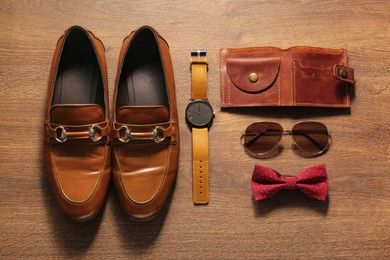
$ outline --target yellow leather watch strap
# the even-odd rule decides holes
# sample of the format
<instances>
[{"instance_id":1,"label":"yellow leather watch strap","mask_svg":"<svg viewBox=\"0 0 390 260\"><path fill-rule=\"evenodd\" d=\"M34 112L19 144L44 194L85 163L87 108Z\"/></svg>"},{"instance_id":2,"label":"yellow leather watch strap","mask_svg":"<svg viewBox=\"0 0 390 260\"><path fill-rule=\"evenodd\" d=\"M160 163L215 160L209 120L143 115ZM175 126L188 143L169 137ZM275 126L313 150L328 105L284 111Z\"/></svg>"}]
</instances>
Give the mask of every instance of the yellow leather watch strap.
<instances>
[{"instance_id":1,"label":"yellow leather watch strap","mask_svg":"<svg viewBox=\"0 0 390 260\"><path fill-rule=\"evenodd\" d=\"M191 56L191 60L192 80L192 87L191 98L192 100L199 99L203 100L207 99L207 68L208 64L207 61L207 57L203 56L201 56L201 51L199 50L196 52L191 52L197 54L196 56Z\"/></svg>"},{"instance_id":2,"label":"yellow leather watch strap","mask_svg":"<svg viewBox=\"0 0 390 260\"><path fill-rule=\"evenodd\" d=\"M208 204L209 199L208 196L209 185L208 182L208 128L192 128L192 138L193 160L193 200L194 204Z\"/></svg>"},{"instance_id":3,"label":"yellow leather watch strap","mask_svg":"<svg viewBox=\"0 0 390 260\"><path fill-rule=\"evenodd\" d=\"M209 194L208 171L208 128L192 128L192 138L193 160L193 200L194 204L208 204L209 199L208 192ZM191 51L192 86L191 97L192 100L207 100L207 71L208 65L206 53L206 50L199 49Z\"/></svg>"}]
</instances>

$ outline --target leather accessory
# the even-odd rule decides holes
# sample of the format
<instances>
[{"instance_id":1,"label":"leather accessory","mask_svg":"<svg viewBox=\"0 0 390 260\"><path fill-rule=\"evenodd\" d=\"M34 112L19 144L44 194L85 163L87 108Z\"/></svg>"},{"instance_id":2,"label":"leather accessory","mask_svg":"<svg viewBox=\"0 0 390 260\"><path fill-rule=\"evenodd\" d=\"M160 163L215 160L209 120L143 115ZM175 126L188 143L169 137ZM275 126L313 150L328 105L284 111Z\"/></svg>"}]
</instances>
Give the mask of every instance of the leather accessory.
<instances>
[{"instance_id":1,"label":"leather accessory","mask_svg":"<svg viewBox=\"0 0 390 260\"><path fill-rule=\"evenodd\" d=\"M168 43L160 36L156 30L148 26L143 26L133 32L124 39L119 58L115 85L114 102L114 113L112 126L113 144L113 178L120 204L126 214L131 218L137 220L146 220L155 216L162 208L170 192L177 173L179 153L179 130L174 75Z\"/></svg>"},{"instance_id":2,"label":"leather accessory","mask_svg":"<svg viewBox=\"0 0 390 260\"><path fill-rule=\"evenodd\" d=\"M108 88L108 83L106 61L103 44L93 33L79 26L73 26L66 30L64 34L58 41L53 58L48 85L48 92L44 126L44 158L47 175L54 195L62 211L69 217L77 221L85 221L94 217L102 206L106 195L110 179L111 171Z\"/></svg>"},{"instance_id":3,"label":"leather accessory","mask_svg":"<svg viewBox=\"0 0 390 260\"><path fill-rule=\"evenodd\" d=\"M252 156L258 158L267 158L276 155L283 135L291 135L293 143L293 147L298 154L305 157L315 157L324 154L329 148L331 141L331 135L329 130L324 124L319 122L306 121L297 123L293 126L291 130L284 129L280 124L273 122L259 122L253 123L247 127L241 138L244 147L247 153Z\"/></svg>"},{"instance_id":4,"label":"leather accessory","mask_svg":"<svg viewBox=\"0 0 390 260\"><path fill-rule=\"evenodd\" d=\"M319 200L324 201L326 200L328 189L328 179L325 164L319 164L321 165L314 166L304 170L296 176L283 176L274 170L273 169L258 165L255 166L252 177L252 189L255 200L264 200L270 198L283 189L289 190L293 190L297 189L309 197Z\"/></svg>"},{"instance_id":5,"label":"leather accessory","mask_svg":"<svg viewBox=\"0 0 390 260\"><path fill-rule=\"evenodd\" d=\"M353 69L347 66L347 50L297 46L286 49L281 49L274 47L236 48L220 49L221 108L232 107L280 106L327 107L350 108L349 85L355 83Z\"/></svg>"},{"instance_id":6,"label":"leather accessory","mask_svg":"<svg viewBox=\"0 0 390 260\"><path fill-rule=\"evenodd\" d=\"M208 170L209 166L208 161L208 129L211 127L214 116L214 112L207 98L207 75L208 63L206 50L199 49L191 51L192 88L191 95L191 99L187 107L185 112L187 124L188 124L192 131L193 168L193 200L194 204L208 204L209 200L209 183Z\"/></svg>"}]
</instances>

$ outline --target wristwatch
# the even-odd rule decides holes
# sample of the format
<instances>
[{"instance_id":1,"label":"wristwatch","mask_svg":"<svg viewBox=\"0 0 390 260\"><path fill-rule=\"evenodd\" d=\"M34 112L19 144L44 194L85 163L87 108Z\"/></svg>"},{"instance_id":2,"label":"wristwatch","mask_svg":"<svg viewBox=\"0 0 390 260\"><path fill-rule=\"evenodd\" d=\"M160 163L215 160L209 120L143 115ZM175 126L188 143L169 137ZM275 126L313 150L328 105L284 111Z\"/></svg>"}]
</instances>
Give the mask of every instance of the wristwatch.
<instances>
[{"instance_id":1,"label":"wristwatch","mask_svg":"<svg viewBox=\"0 0 390 260\"><path fill-rule=\"evenodd\" d=\"M187 123L192 131L193 180L193 200L194 204L208 204L209 200L208 161L208 131L212 124L215 115L212 107L207 98L207 74L208 66L206 50L201 49L191 50L191 60L192 82L191 100L187 106L185 113Z\"/></svg>"}]
</instances>

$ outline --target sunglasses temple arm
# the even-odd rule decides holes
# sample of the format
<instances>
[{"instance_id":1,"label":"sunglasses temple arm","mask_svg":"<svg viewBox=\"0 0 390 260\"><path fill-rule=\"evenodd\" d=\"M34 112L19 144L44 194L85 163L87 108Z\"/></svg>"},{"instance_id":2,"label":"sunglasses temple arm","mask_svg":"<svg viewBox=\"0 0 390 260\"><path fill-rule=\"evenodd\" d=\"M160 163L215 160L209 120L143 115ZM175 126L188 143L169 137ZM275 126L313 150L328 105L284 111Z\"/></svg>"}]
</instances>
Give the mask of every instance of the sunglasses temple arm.
<instances>
[{"instance_id":1,"label":"sunglasses temple arm","mask_svg":"<svg viewBox=\"0 0 390 260\"><path fill-rule=\"evenodd\" d=\"M265 131L258 133L253 137L253 138L246 142L245 141L243 142L247 145L250 145L258 139L264 132ZM245 135L244 133L243 137Z\"/></svg>"},{"instance_id":2,"label":"sunglasses temple arm","mask_svg":"<svg viewBox=\"0 0 390 260\"><path fill-rule=\"evenodd\" d=\"M304 132L300 132L296 134L300 134L305 137L317 147L318 149L322 150L326 147L324 147L309 135L307 134L309 133Z\"/></svg>"},{"instance_id":3,"label":"sunglasses temple arm","mask_svg":"<svg viewBox=\"0 0 390 260\"><path fill-rule=\"evenodd\" d=\"M278 136L282 135L279 133L275 134L276 133L268 133L270 132L266 130L262 130L264 131L258 133L251 139L247 142L243 142L246 143L244 144L251 145L253 142L258 141L256 140L262 136L269 136L273 135ZM246 134L245 132L242 136L242 137L246 135Z\"/></svg>"}]
</instances>

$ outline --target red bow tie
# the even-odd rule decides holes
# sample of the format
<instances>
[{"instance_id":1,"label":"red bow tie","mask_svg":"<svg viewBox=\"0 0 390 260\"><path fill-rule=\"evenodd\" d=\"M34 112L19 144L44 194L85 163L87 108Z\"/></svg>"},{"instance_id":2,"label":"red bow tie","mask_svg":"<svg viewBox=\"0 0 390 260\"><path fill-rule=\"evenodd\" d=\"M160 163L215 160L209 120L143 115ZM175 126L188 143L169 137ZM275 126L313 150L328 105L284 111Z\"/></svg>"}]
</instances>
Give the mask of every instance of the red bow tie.
<instances>
[{"instance_id":1,"label":"red bow tie","mask_svg":"<svg viewBox=\"0 0 390 260\"><path fill-rule=\"evenodd\" d=\"M260 165L256 165L252 177L252 189L255 200L262 200L267 199L273 196L282 189L286 189L291 190L298 189L309 197L324 201L327 197L328 185L328 179L325 164L314 166L304 170L296 176L283 176L274 170Z\"/></svg>"}]
</instances>

